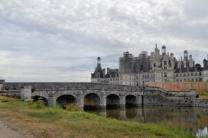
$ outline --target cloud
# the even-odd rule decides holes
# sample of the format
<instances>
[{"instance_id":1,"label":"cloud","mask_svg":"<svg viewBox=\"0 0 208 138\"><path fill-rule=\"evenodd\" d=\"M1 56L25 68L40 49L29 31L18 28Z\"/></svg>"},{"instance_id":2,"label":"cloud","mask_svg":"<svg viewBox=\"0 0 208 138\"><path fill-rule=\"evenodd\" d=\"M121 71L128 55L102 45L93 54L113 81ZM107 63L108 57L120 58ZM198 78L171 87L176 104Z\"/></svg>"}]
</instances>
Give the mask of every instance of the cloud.
<instances>
[{"instance_id":1,"label":"cloud","mask_svg":"<svg viewBox=\"0 0 208 138\"><path fill-rule=\"evenodd\" d=\"M96 57L101 55L104 67L110 66L114 68L118 67L118 59L124 51L129 51L136 56L143 50L152 51L156 42L160 45L165 44L170 52L174 52L178 59L181 56L184 49L189 50L200 64L202 59L208 53L207 42L208 32L207 26L208 20L207 1L203 0L183 0L185 1L177 0L174 1L170 0L113 0L69 0L71 1L63 0L1 0L0 7L0 69L1 73L0 76L8 81L90 81L90 73L93 72L96 65Z\"/></svg>"}]
</instances>

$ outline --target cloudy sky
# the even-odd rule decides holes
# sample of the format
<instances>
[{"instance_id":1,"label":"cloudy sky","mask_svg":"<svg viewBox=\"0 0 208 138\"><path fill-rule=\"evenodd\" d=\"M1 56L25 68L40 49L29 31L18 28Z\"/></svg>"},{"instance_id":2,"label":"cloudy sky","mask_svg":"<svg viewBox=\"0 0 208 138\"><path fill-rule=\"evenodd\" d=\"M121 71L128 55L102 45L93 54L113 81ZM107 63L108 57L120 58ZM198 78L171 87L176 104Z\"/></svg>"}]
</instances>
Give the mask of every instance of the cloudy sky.
<instances>
[{"instance_id":1,"label":"cloudy sky","mask_svg":"<svg viewBox=\"0 0 208 138\"><path fill-rule=\"evenodd\" d=\"M90 75L96 65L96 57L101 55L103 68L109 66L114 68L118 66L118 58L123 52L127 50L137 56L142 50L152 51L156 43L160 46L164 44L167 46L167 51L174 52L178 59L186 48L191 53L198 63L208 54L208 0L112 0L0 0L0 78L9 81L77 81L81 82L86 81L90 81Z\"/></svg>"}]
</instances>

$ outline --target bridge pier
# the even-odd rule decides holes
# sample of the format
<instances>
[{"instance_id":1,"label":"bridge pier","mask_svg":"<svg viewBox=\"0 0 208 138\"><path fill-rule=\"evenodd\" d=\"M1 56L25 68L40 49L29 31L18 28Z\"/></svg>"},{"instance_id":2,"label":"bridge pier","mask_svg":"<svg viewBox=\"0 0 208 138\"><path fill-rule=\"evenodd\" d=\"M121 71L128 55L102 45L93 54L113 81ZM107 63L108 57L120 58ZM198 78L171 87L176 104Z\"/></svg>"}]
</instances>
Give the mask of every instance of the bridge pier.
<instances>
[{"instance_id":1,"label":"bridge pier","mask_svg":"<svg viewBox=\"0 0 208 138\"><path fill-rule=\"evenodd\" d=\"M84 109L84 95L82 94L77 97L77 102L78 106L79 106Z\"/></svg>"},{"instance_id":2,"label":"bridge pier","mask_svg":"<svg viewBox=\"0 0 208 138\"><path fill-rule=\"evenodd\" d=\"M105 110L107 105L107 96L105 95L101 95L100 100L101 98L100 104L100 108Z\"/></svg>"},{"instance_id":3,"label":"bridge pier","mask_svg":"<svg viewBox=\"0 0 208 138\"><path fill-rule=\"evenodd\" d=\"M21 88L20 93L21 100L22 100L26 101L31 100L32 92L32 86L23 86L25 87Z\"/></svg>"},{"instance_id":4,"label":"bridge pier","mask_svg":"<svg viewBox=\"0 0 208 138\"><path fill-rule=\"evenodd\" d=\"M48 106L51 107L55 108L56 106L56 97L52 95L53 96L49 96L48 99Z\"/></svg>"},{"instance_id":5,"label":"bridge pier","mask_svg":"<svg viewBox=\"0 0 208 138\"><path fill-rule=\"evenodd\" d=\"M122 108L119 113L119 115L120 119L125 120L126 118L126 109L124 108Z\"/></svg>"},{"instance_id":6,"label":"bridge pier","mask_svg":"<svg viewBox=\"0 0 208 138\"><path fill-rule=\"evenodd\" d=\"M125 109L126 103L126 96L125 95L121 95L120 98L120 105L119 105L121 109Z\"/></svg>"},{"instance_id":7,"label":"bridge pier","mask_svg":"<svg viewBox=\"0 0 208 138\"><path fill-rule=\"evenodd\" d=\"M143 99L141 95L137 95L139 96L136 96L136 106L143 106Z\"/></svg>"}]
</instances>

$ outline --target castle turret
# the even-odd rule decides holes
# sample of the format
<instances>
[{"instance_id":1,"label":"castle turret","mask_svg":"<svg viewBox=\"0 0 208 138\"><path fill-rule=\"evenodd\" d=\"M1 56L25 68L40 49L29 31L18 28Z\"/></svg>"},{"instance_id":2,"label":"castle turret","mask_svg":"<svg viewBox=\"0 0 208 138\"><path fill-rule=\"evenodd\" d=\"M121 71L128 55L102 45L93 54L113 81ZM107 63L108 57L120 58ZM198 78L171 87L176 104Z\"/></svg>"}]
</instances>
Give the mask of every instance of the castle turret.
<instances>
[{"instance_id":1,"label":"castle turret","mask_svg":"<svg viewBox=\"0 0 208 138\"><path fill-rule=\"evenodd\" d=\"M178 62L178 68L181 72L183 64L182 57L181 57Z\"/></svg>"},{"instance_id":2,"label":"castle turret","mask_svg":"<svg viewBox=\"0 0 208 138\"><path fill-rule=\"evenodd\" d=\"M208 60L206 59L204 59L203 64L204 65L204 69L208 70Z\"/></svg>"},{"instance_id":3,"label":"castle turret","mask_svg":"<svg viewBox=\"0 0 208 138\"><path fill-rule=\"evenodd\" d=\"M162 46L162 54L163 56L166 55L166 46L164 46L166 45Z\"/></svg>"},{"instance_id":4,"label":"castle turret","mask_svg":"<svg viewBox=\"0 0 208 138\"><path fill-rule=\"evenodd\" d=\"M157 46L157 43L155 46L155 56L158 57L160 56L160 51Z\"/></svg>"},{"instance_id":5,"label":"castle turret","mask_svg":"<svg viewBox=\"0 0 208 138\"><path fill-rule=\"evenodd\" d=\"M101 64L101 59L99 56L97 59L97 66L94 72L94 73L91 74L91 78L104 78L105 76L105 69L102 69Z\"/></svg>"},{"instance_id":6,"label":"castle turret","mask_svg":"<svg viewBox=\"0 0 208 138\"><path fill-rule=\"evenodd\" d=\"M192 68L194 67L195 63L192 57L192 55L189 55L189 67Z\"/></svg>"},{"instance_id":7,"label":"castle turret","mask_svg":"<svg viewBox=\"0 0 208 138\"><path fill-rule=\"evenodd\" d=\"M128 51L123 53L123 57L120 57L119 62L120 73L132 73L133 71L133 60L134 58L132 54L131 55Z\"/></svg>"},{"instance_id":8,"label":"castle turret","mask_svg":"<svg viewBox=\"0 0 208 138\"><path fill-rule=\"evenodd\" d=\"M184 60L188 60L188 51L186 49L184 52Z\"/></svg>"}]
</instances>

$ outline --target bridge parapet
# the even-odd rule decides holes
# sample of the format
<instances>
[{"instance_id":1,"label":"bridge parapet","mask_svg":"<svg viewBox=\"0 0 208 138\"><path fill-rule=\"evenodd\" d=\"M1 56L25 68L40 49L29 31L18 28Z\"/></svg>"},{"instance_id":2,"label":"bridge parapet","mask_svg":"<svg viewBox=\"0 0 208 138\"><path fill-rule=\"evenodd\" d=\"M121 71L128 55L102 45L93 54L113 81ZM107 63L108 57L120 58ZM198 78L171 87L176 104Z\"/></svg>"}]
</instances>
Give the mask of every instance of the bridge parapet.
<instances>
[{"instance_id":1,"label":"bridge parapet","mask_svg":"<svg viewBox=\"0 0 208 138\"><path fill-rule=\"evenodd\" d=\"M62 82L58 83L54 82L30 82L26 83L22 82L23 83L19 82L20 83L5 83L3 87L9 90L20 90L22 87L27 86L32 86L33 89L40 90L47 90L45 89L52 90L56 90L60 89L67 90L91 90L89 89L98 90L109 90L126 91L140 91L143 89L140 87L136 86L118 85L105 84L99 83L68 83Z\"/></svg>"},{"instance_id":2,"label":"bridge parapet","mask_svg":"<svg viewBox=\"0 0 208 138\"><path fill-rule=\"evenodd\" d=\"M191 97L196 98L196 92L195 90L187 91L167 91L158 87L145 87L144 91L144 95L146 93L147 95L147 92L153 92L151 93L159 94L164 96L168 96L183 97Z\"/></svg>"}]
</instances>

